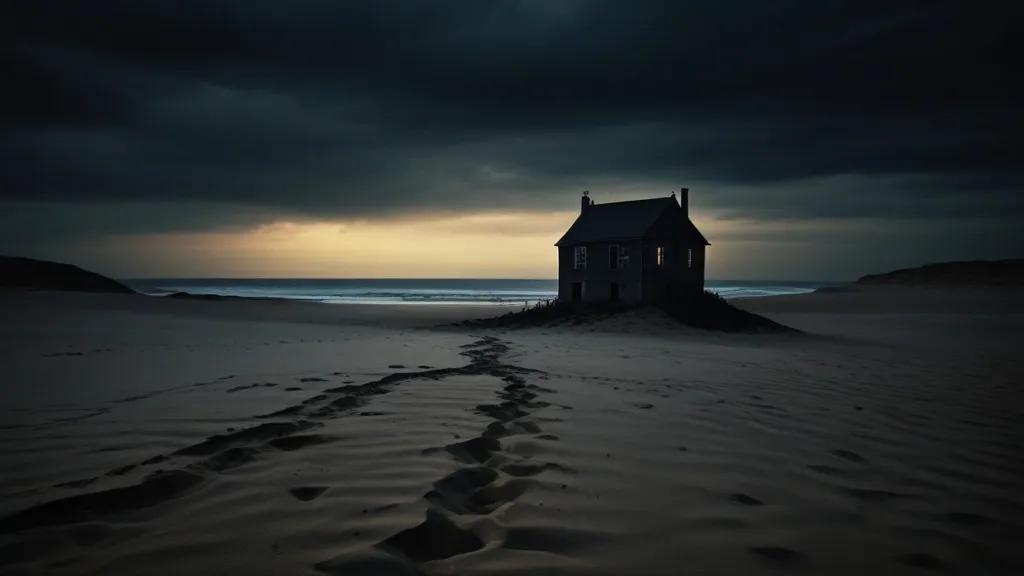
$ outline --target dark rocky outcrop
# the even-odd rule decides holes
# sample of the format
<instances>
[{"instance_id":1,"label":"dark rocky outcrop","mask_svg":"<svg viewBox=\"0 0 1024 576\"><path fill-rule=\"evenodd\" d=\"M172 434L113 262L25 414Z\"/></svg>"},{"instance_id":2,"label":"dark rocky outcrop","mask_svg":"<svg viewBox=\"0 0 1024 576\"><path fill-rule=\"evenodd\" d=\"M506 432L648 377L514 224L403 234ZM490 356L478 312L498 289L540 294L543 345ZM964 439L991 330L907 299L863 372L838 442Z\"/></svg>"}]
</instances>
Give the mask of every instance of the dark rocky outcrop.
<instances>
[{"instance_id":1,"label":"dark rocky outcrop","mask_svg":"<svg viewBox=\"0 0 1024 576\"><path fill-rule=\"evenodd\" d=\"M36 290L135 294L134 290L117 281L72 265L21 257L0 256L0 290Z\"/></svg>"},{"instance_id":2,"label":"dark rocky outcrop","mask_svg":"<svg viewBox=\"0 0 1024 576\"><path fill-rule=\"evenodd\" d=\"M1009 259L1007 260L984 260L935 263L915 268L902 269L881 274L868 275L856 280L855 285L924 285L947 286L1024 286L1024 259Z\"/></svg>"}]
</instances>

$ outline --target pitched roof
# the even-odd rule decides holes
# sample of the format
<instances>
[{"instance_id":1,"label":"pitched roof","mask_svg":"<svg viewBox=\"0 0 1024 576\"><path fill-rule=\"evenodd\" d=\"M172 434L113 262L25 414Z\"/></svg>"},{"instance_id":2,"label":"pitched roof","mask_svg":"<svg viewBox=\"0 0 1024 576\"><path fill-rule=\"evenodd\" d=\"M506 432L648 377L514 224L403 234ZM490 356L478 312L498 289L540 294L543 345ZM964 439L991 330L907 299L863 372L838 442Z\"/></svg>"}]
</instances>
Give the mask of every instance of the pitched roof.
<instances>
[{"instance_id":1,"label":"pitched roof","mask_svg":"<svg viewBox=\"0 0 1024 576\"><path fill-rule=\"evenodd\" d=\"M555 245L559 245L641 238L645 236L661 215L668 209L680 210L679 205L674 197L659 198L598 204L594 204L586 208L569 229ZM695 241L707 245L711 245L688 218L682 230Z\"/></svg>"}]
</instances>

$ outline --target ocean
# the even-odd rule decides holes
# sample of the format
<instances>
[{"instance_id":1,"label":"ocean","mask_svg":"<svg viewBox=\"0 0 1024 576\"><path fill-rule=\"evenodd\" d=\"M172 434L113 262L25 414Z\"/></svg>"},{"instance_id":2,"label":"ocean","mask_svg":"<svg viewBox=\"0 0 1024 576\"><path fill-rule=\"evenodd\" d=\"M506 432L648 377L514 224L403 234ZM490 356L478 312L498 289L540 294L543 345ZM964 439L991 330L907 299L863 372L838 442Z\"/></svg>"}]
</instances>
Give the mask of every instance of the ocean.
<instances>
[{"instance_id":1,"label":"ocean","mask_svg":"<svg viewBox=\"0 0 1024 576\"><path fill-rule=\"evenodd\" d=\"M140 292L157 296L180 292L196 294L250 297L267 297L333 303L398 304L498 304L517 305L555 299L557 295L557 280L475 279L136 279L121 281ZM727 299L807 293L821 287L837 284L826 282L745 281L728 281L716 280L705 283L707 288Z\"/></svg>"}]
</instances>

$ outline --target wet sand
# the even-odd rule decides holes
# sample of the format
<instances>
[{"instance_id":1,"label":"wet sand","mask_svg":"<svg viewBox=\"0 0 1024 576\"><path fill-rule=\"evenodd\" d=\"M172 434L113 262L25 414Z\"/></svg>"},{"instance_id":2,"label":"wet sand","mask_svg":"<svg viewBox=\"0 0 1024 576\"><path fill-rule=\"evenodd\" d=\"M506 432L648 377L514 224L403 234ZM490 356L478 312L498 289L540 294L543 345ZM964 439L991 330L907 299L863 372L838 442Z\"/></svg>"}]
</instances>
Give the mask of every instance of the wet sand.
<instances>
[{"instance_id":1,"label":"wet sand","mask_svg":"<svg viewBox=\"0 0 1024 576\"><path fill-rule=\"evenodd\" d=\"M1005 291L878 289L744 301L739 305L805 331L802 335L723 335L682 328L654 312L627 313L589 326L472 332L430 326L505 311L482 307L347 306L286 303L174 301L123 295L5 295L0 341L4 370L0 416L0 574L761 574L779 570L810 574L1011 574L1024 564L1024 554L1012 546L1024 538L1023 362L1018 351L1024 310Z\"/></svg>"}]
</instances>

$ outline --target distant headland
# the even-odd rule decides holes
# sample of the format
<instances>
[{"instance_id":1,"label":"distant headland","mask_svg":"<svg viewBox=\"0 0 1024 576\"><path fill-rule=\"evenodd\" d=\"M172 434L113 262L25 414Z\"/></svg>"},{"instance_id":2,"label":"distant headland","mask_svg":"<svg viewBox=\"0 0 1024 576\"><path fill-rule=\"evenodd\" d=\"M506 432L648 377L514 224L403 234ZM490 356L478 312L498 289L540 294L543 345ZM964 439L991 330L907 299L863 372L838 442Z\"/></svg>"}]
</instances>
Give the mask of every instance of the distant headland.
<instances>
[{"instance_id":1,"label":"distant headland","mask_svg":"<svg viewBox=\"0 0 1024 576\"><path fill-rule=\"evenodd\" d=\"M0 256L0 290L55 291L136 294L134 290L117 281L99 274L85 270L73 265L21 257Z\"/></svg>"},{"instance_id":2,"label":"distant headland","mask_svg":"<svg viewBox=\"0 0 1024 576\"><path fill-rule=\"evenodd\" d=\"M1024 258L1019 259L960 261L929 264L914 268L901 269L885 273L863 276L853 284L858 285L890 285L977 286L1024 286Z\"/></svg>"}]
</instances>

